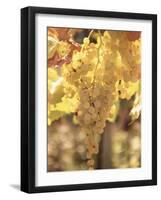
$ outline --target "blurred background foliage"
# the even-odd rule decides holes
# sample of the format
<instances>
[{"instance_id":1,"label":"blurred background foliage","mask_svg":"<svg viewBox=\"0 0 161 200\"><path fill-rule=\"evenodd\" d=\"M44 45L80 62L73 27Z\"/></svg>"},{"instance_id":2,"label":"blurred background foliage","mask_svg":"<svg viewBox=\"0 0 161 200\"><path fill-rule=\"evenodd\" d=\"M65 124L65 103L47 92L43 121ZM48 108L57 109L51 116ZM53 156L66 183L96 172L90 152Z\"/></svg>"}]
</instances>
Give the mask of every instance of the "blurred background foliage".
<instances>
[{"instance_id":1,"label":"blurred background foliage","mask_svg":"<svg viewBox=\"0 0 161 200\"><path fill-rule=\"evenodd\" d=\"M129 113L131 105L131 101L122 101L120 106L120 110L116 120L114 123L106 122L106 126L103 134L100 141L99 153L95 157L95 169L102 169L125 168L135 168L141 166L141 138L140 129L141 131L140 122L140 118L136 121L129 125L130 120ZM52 123L52 125L48 127L48 172L55 171L80 170L87 170L86 159L86 146L84 142L85 138L85 134L82 131L79 126L74 124L72 115L68 115Z\"/></svg>"}]
</instances>

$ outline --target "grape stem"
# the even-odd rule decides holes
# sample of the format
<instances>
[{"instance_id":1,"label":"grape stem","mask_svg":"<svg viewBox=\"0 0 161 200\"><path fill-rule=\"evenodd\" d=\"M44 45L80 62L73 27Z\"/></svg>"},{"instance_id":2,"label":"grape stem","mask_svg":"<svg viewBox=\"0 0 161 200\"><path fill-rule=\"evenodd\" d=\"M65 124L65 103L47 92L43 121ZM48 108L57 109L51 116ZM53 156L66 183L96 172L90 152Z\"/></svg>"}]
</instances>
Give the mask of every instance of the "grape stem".
<instances>
[{"instance_id":1,"label":"grape stem","mask_svg":"<svg viewBox=\"0 0 161 200\"><path fill-rule=\"evenodd\" d=\"M87 38L90 39L91 36L94 31L95 30L91 30ZM84 45L81 50L81 53L84 49Z\"/></svg>"},{"instance_id":2,"label":"grape stem","mask_svg":"<svg viewBox=\"0 0 161 200\"><path fill-rule=\"evenodd\" d=\"M100 30L99 32L100 44L99 45L97 53L98 54L98 58L94 71L93 83L92 82L93 86L93 89L95 85L94 84L95 84L96 74L97 69L99 62L100 64L100 58L99 60L100 54L100 49L102 45L102 40Z\"/></svg>"},{"instance_id":3,"label":"grape stem","mask_svg":"<svg viewBox=\"0 0 161 200\"><path fill-rule=\"evenodd\" d=\"M94 70L94 74L92 84L92 93L94 92L95 82L97 69L99 62L100 64L100 58L99 60L100 54L100 49L102 45L102 43L101 32L99 31L100 44L99 44L97 53L98 57L96 65ZM95 139L95 136L92 130L92 134ZM93 100L89 100L93 103L90 103L94 106L93 102L91 101ZM92 97L94 95L90 96Z\"/></svg>"}]
</instances>

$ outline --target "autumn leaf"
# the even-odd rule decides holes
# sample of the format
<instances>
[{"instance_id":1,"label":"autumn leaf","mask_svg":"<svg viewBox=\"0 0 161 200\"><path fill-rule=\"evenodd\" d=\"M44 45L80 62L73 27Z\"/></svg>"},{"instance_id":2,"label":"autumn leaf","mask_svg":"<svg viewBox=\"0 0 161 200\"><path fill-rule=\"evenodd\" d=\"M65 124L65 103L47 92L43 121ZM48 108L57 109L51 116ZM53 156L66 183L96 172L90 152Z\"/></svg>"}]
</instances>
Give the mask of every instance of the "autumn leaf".
<instances>
[{"instance_id":1,"label":"autumn leaf","mask_svg":"<svg viewBox=\"0 0 161 200\"><path fill-rule=\"evenodd\" d=\"M139 39L141 35L141 32L137 31L137 32L132 31L130 32L126 32L127 37L129 41L134 41Z\"/></svg>"}]
</instances>

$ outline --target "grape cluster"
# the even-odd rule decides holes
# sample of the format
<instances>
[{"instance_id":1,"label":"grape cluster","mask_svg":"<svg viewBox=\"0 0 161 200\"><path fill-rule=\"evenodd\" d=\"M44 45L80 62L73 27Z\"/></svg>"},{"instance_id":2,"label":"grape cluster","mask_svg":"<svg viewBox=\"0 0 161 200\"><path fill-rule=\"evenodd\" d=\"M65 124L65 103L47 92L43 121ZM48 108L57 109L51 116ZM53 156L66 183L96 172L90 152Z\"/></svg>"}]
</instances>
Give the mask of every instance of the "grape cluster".
<instances>
[{"instance_id":1,"label":"grape cluster","mask_svg":"<svg viewBox=\"0 0 161 200\"><path fill-rule=\"evenodd\" d=\"M91 33L89 37L85 38L80 51L74 50L71 62L63 64L64 90L65 94L70 97L76 94L79 104L75 113L75 117L78 123L86 134L86 138L85 142L87 146L87 164L90 169L94 169L95 165L94 159L99 150L99 143L106 124L106 121L110 115L112 106L121 98L130 99L133 94L128 92L127 91L129 85L129 81L136 82L140 77L140 39L134 40L129 39L126 32L106 31L102 32L99 31ZM93 33L96 43L90 42L90 38Z\"/></svg>"}]
</instances>

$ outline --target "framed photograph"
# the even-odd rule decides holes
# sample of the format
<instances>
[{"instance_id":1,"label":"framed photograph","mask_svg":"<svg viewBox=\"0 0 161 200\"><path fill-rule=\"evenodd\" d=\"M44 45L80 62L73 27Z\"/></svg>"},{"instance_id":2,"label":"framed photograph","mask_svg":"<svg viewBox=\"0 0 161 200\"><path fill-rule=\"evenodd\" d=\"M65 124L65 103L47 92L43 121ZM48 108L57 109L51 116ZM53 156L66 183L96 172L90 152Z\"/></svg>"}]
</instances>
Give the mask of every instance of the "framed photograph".
<instances>
[{"instance_id":1,"label":"framed photograph","mask_svg":"<svg viewBox=\"0 0 161 200\"><path fill-rule=\"evenodd\" d=\"M153 185L157 185L157 16L153 14L127 13L116 12L35 7L21 8L21 190L29 193L108 188Z\"/></svg>"}]
</instances>

